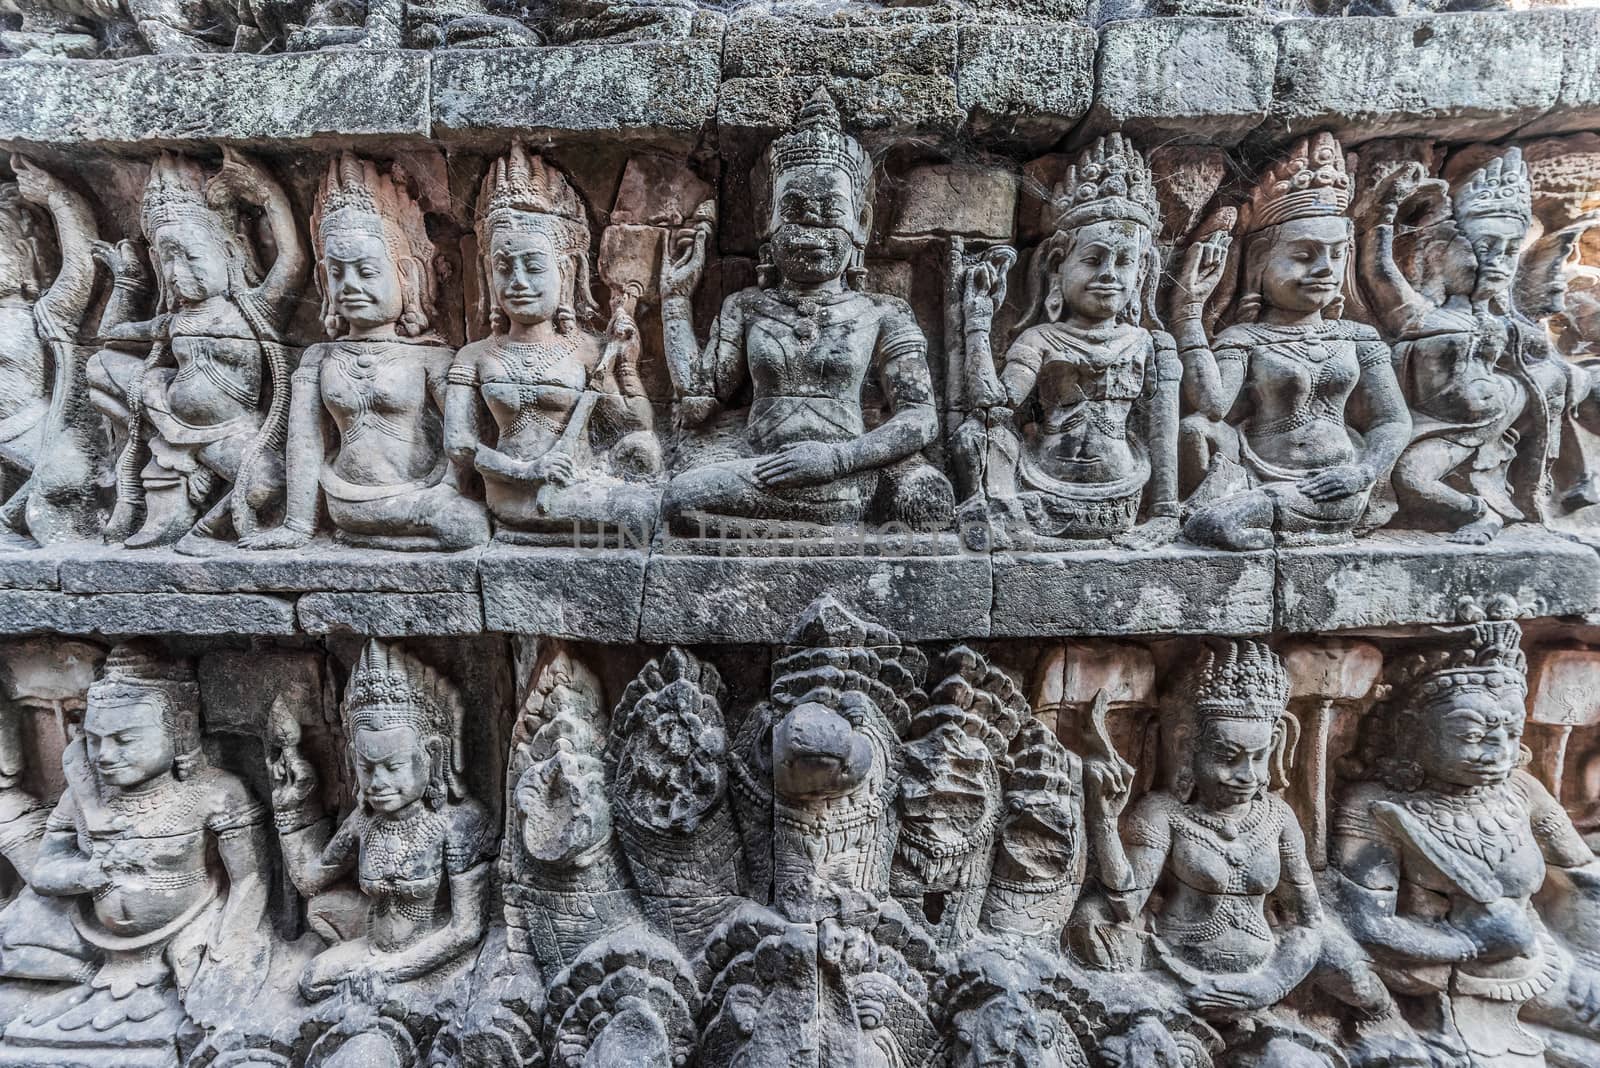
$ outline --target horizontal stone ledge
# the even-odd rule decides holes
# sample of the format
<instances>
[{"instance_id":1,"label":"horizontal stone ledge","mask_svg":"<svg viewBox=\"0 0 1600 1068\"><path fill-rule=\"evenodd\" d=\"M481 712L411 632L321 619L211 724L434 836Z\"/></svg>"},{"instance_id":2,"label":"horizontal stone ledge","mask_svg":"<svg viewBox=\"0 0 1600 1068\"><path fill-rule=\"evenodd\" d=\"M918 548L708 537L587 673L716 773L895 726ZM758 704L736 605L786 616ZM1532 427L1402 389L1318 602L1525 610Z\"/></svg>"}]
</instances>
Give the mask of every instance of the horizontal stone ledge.
<instances>
[{"instance_id":1,"label":"horizontal stone ledge","mask_svg":"<svg viewBox=\"0 0 1600 1068\"><path fill-rule=\"evenodd\" d=\"M104 594L86 595L34 590L0 590L0 634L47 633L125 635L183 634L197 636L219 636L237 634L275 636L296 634L295 603L289 599L256 594Z\"/></svg>"},{"instance_id":2,"label":"horizontal stone ledge","mask_svg":"<svg viewBox=\"0 0 1600 1068\"><path fill-rule=\"evenodd\" d=\"M113 60L0 60L0 142L57 146L151 147L201 142L289 142L338 138L342 144L367 138L428 137L432 125L429 112L429 52L364 50L281 54L262 56L241 54L148 56Z\"/></svg>"},{"instance_id":3,"label":"horizontal stone ledge","mask_svg":"<svg viewBox=\"0 0 1600 1068\"><path fill-rule=\"evenodd\" d=\"M720 41L716 38L691 38L683 40L515 49L445 50L432 54L432 119L434 135L548 135L566 132L605 132L631 135L635 140L680 140L697 135L715 114L720 76Z\"/></svg>"},{"instance_id":4,"label":"horizontal stone ledge","mask_svg":"<svg viewBox=\"0 0 1600 1068\"><path fill-rule=\"evenodd\" d=\"M318 542L300 549L265 552L235 550L213 557L186 556L166 549L132 551L107 547L79 548L58 558L59 588L66 593L130 593L171 592L192 593L333 591L418 593L452 591L476 592L478 585L478 552L402 552L363 549ZM0 557L0 577L9 571L10 558ZM25 561L37 554L17 554Z\"/></svg>"},{"instance_id":5,"label":"horizontal stone ledge","mask_svg":"<svg viewBox=\"0 0 1600 1068\"><path fill-rule=\"evenodd\" d=\"M482 604L476 592L409 593L324 591L305 594L295 604L296 621L303 632L314 635L351 634L374 637L400 637L479 634L485 629Z\"/></svg>"}]
</instances>

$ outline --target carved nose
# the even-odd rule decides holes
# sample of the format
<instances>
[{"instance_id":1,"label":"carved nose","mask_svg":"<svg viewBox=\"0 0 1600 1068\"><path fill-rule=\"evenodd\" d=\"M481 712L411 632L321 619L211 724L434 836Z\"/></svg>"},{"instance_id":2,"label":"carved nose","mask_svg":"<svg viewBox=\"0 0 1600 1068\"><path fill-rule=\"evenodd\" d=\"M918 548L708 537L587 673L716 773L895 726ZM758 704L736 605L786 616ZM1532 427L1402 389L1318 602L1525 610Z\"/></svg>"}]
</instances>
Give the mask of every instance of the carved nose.
<instances>
[{"instance_id":1,"label":"carved nose","mask_svg":"<svg viewBox=\"0 0 1600 1068\"><path fill-rule=\"evenodd\" d=\"M865 778L871 768L871 751L866 739L857 733L848 722L831 709L817 703L807 703L794 708L773 730L774 784L783 795L796 798L836 796L853 788Z\"/></svg>"}]
</instances>

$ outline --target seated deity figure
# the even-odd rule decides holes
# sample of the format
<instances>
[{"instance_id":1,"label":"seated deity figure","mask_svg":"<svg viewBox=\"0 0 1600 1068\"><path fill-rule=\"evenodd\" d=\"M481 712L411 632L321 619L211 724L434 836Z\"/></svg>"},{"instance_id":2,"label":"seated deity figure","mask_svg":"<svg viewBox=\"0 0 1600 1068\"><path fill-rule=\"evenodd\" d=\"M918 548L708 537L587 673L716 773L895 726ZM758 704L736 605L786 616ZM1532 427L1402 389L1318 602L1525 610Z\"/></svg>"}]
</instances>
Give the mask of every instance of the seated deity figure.
<instances>
[{"instance_id":1,"label":"seated deity figure","mask_svg":"<svg viewBox=\"0 0 1600 1068\"><path fill-rule=\"evenodd\" d=\"M19 548L98 536L102 516L95 489L101 458L90 417L81 401L83 369L74 345L93 294L95 269L92 248L97 232L92 210L86 198L21 156L11 158L17 182L0 185L0 385L0 491L8 495L0 509L0 548ZM44 274L51 251L59 252L60 269L48 285ZM45 210L54 224L55 242L35 212Z\"/></svg>"},{"instance_id":2,"label":"seated deity figure","mask_svg":"<svg viewBox=\"0 0 1600 1068\"><path fill-rule=\"evenodd\" d=\"M997 373L988 332L1004 296L1004 279L986 262L967 269L963 285L964 350L974 412L957 431L951 448L966 474L959 481L975 490L960 515L986 515L1002 545L1030 533L1049 538L1125 538L1136 524L1143 502L1150 518L1133 540L1142 544L1170 541L1177 533L1177 440L1180 367L1171 336L1143 325L1155 321L1153 302L1161 265L1155 245L1159 208L1148 166L1138 150L1115 133L1087 148L1053 193L1054 231L1033 255L1027 311Z\"/></svg>"},{"instance_id":3,"label":"seated deity figure","mask_svg":"<svg viewBox=\"0 0 1600 1068\"><path fill-rule=\"evenodd\" d=\"M1514 428L1529 404L1542 404L1544 396L1526 367L1535 327L1512 311L1511 295L1519 253L1531 221L1529 177L1519 149L1513 148L1472 173L1450 193L1450 212L1427 225L1414 261L1423 275L1416 289L1396 261L1396 222L1402 207L1415 200L1443 196L1442 182L1422 178L1418 164L1402 165L1378 182L1370 195L1372 224L1363 230L1358 263L1370 305L1394 343L1394 365L1413 416L1412 436L1394 466L1392 479L1402 521L1446 528L1451 541L1484 545L1508 522L1526 518L1537 509L1529 496L1536 486L1507 484L1517 453L1540 467L1548 451L1547 419L1532 419L1533 433L1519 440Z\"/></svg>"},{"instance_id":4,"label":"seated deity figure","mask_svg":"<svg viewBox=\"0 0 1600 1068\"><path fill-rule=\"evenodd\" d=\"M461 348L449 372L445 441L451 459L482 476L497 539L515 541L570 540L614 528L642 540L652 528L659 495L660 447L653 430L654 414L638 374L637 336L631 322L616 324L609 338L590 328L598 312L590 292L590 228L585 205L564 175L518 143L493 166L480 191L478 237L491 336ZM491 435L480 432L484 405L493 423Z\"/></svg>"},{"instance_id":5,"label":"seated deity figure","mask_svg":"<svg viewBox=\"0 0 1600 1068\"><path fill-rule=\"evenodd\" d=\"M322 951L304 968L299 985L307 1000L321 1000L353 977L433 991L466 969L487 925L486 904L497 834L484 806L469 794L462 776L464 707L458 688L441 674L398 647L372 640L365 646L347 687L343 716L358 787L357 808L335 828L322 811L314 768L295 746L285 746L271 765L273 807L286 867L297 889L317 906L316 897L353 874L368 905L364 931Z\"/></svg>"},{"instance_id":6,"label":"seated deity figure","mask_svg":"<svg viewBox=\"0 0 1600 1068\"><path fill-rule=\"evenodd\" d=\"M471 474L453 468L443 448L443 414L453 350L434 332L434 246L428 237L424 218L401 173L381 174L375 164L345 153L329 165L312 221L326 329L334 340L308 348L293 375L286 453L287 500L283 525L242 539L246 549L284 549L306 544L315 532L319 498L325 502L338 541L365 547L414 550L466 548L489 540L488 518L482 504L463 495L457 487ZM329 417L335 431L330 451Z\"/></svg>"},{"instance_id":7,"label":"seated deity figure","mask_svg":"<svg viewBox=\"0 0 1600 1068\"><path fill-rule=\"evenodd\" d=\"M1229 1048L1226 1064L1240 1068L1334 1068L1342 1064L1324 1040L1274 1007L1309 976L1319 959L1323 915L1299 822L1280 792L1298 728L1287 709L1290 680L1273 650L1256 641L1229 641L1224 648L1208 648L1184 687L1165 734L1170 784L1144 796L1129 815L1123 840L1113 833L1098 837L1101 880L1114 915L1129 926L1157 899L1149 942L1161 967L1182 992L1193 1011L1219 1029ZM1088 776L1085 785L1091 820L1113 818L1127 800L1130 777Z\"/></svg>"},{"instance_id":8,"label":"seated deity figure","mask_svg":"<svg viewBox=\"0 0 1600 1068\"><path fill-rule=\"evenodd\" d=\"M787 531L888 522L917 531L947 528L954 508L951 484L920 455L936 436L938 426L924 334L906 302L861 290L862 259L870 228L870 159L858 141L842 132L838 111L824 90L803 107L795 128L770 144L765 159L770 175L770 210L762 227L764 244L758 284L726 298L702 353L693 335L689 297L704 267L707 234L702 228L685 251L664 259L661 286L667 358L685 427L704 427L749 384L751 403L743 426L730 444L737 456L683 469L668 485L661 506L673 533L715 537L755 525ZM887 410L868 405L867 395L880 396Z\"/></svg>"},{"instance_id":9,"label":"seated deity figure","mask_svg":"<svg viewBox=\"0 0 1600 1068\"><path fill-rule=\"evenodd\" d=\"M1187 541L1224 549L1241 550L1347 541L1365 513L1373 487L1385 478L1410 437L1411 420L1385 344L1371 326L1340 319L1352 248L1351 185L1340 144L1323 132L1300 142L1262 177L1240 215L1242 276L1231 324L1208 346L1201 320L1202 307L1218 280L1230 242L1226 234L1192 244L1178 277L1173 316L1192 413L1181 424L1180 453L1193 482L1206 475L1183 528Z\"/></svg>"},{"instance_id":10,"label":"seated deity figure","mask_svg":"<svg viewBox=\"0 0 1600 1068\"><path fill-rule=\"evenodd\" d=\"M1407 655L1389 666L1390 698L1367 715L1352 768L1352 779L1338 798L1330 845L1341 888L1339 910L1421 1036L1437 1049L1437 1063L1469 1063L1476 1068L1544 1068L1546 1045L1562 1064L1594 1064L1600 1056L1600 932L1600 862L1545 786L1521 767L1527 682L1517 623L1491 619L1464 627L1450 644Z\"/></svg>"},{"instance_id":11,"label":"seated deity figure","mask_svg":"<svg viewBox=\"0 0 1600 1068\"><path fill-rule=\"evenodd\" d=\"M279 334L303 283L307 259L286 193L260 166L227 149L221 170L208 180L196 161L165 153L153 164L143 195L142 224L156 264L160 316L143 322L103 322L101 332L108 346L89 359L89 380L93 402L126 433L118 468L118 499L105 538L138 548L175 543L177 551L202 555L220 550L229 536L248 537L260 528L260 512L279 503L283 487L283 449L289 405L289 354ZM261 207L277 252L264 276L240 229L237 202ZM118 276L134 276L135 268L119 255ZM123 349L148 348L148 356ZM134 528L142 504L143 524Z\"/></svg>"},{"instance_id":12,"label":"seated deity figure","mask_svg":"<svg viewBox=\"0 0 1600 1068\"><path fill-rule=\"evenodd\" d=\"M0 1061L29 1050L50 1049L29 1063L84 1063L126 1055L176 1066L175 1036L183 1029L223 1027L253 1003L267 975L270 954L265 920L271 866L266 810L238 777L209 765L201 747L198 688L192 663L138 643L115 646L89 691L81 734L63 754L66 789L49 817L29 882L34 892L75 906L55 914L31 913L34 923L53 915L65 929L51 939L44 930L6 931L7 947L19 933L35 945L68 945L74 935L87 945L98 964L67 958L72 970L56 977L75 985L54 995L39 998L8 1025L0 1042Z\"/></svg>"}]
</instances>

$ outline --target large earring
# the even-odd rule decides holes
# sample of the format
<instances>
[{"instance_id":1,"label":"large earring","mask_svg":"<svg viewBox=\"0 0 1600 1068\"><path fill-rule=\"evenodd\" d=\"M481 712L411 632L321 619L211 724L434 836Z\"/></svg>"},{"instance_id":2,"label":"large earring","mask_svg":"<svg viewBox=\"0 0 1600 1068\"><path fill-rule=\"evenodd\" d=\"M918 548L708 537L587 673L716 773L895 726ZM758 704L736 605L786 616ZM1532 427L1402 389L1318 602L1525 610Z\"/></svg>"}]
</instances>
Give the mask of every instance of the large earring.
<instances>
[{"instance_id":1,"label":"large earring","mask_svg":"<svg viewBox=\"0 0 1600 1068\"><path fill-rule=\"evenodd\" d=\"M1058 274L1052 272L1045 299L1045 308L1047 316L1052 322L1059 321L1064 308L1064 294Z\"/></svg>"}]
</instances>

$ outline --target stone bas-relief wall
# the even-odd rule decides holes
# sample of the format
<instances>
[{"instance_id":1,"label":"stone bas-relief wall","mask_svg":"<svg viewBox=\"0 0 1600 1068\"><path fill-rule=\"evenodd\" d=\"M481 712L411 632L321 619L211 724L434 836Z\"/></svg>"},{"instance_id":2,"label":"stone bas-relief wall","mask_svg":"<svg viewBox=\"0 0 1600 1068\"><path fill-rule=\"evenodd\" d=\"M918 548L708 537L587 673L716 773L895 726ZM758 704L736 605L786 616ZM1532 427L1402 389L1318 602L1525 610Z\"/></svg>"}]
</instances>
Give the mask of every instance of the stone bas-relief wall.
<instances>
[{"instance_id":1,"label":"stone bas-relief wall","mask_svg":"<svg viewBox=\"0 0 1600 1068\"><path fill-rule=\"evenodd\" d=\"M0 41L31 58L0 60L0 328L0 890L0 1065L980 1068L1534 1068L1600 1064L1600 406L1600 114L1592 11L1308 19L1174 3L1155 12L1009 8L333 7L240 9L15 10Z\"/></svg>"}]
</instances>

